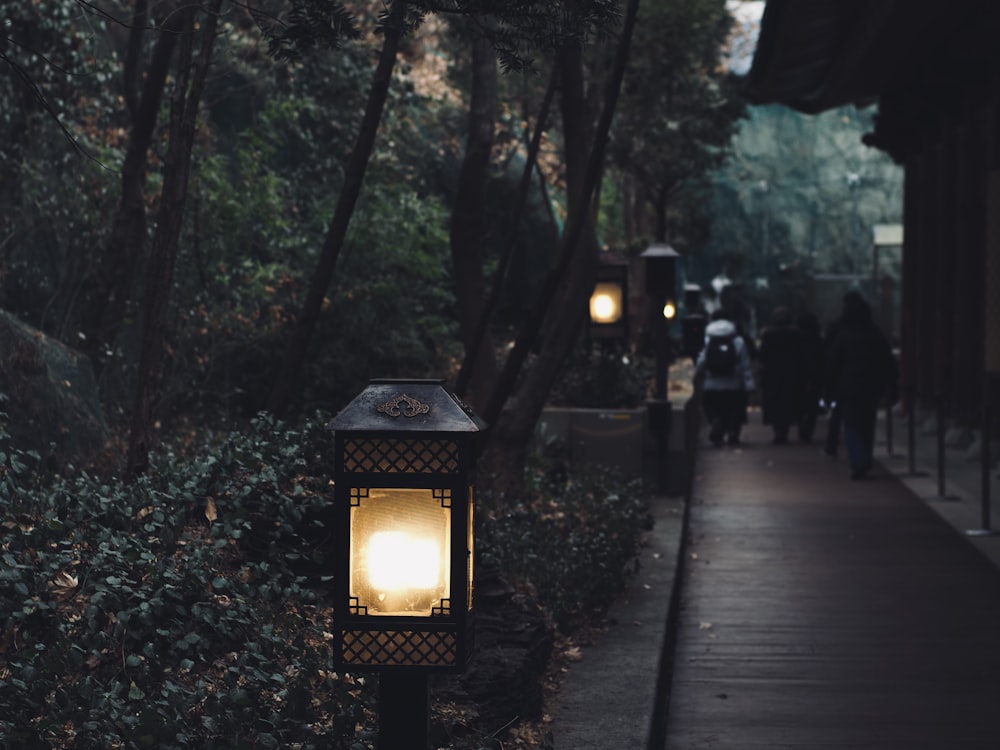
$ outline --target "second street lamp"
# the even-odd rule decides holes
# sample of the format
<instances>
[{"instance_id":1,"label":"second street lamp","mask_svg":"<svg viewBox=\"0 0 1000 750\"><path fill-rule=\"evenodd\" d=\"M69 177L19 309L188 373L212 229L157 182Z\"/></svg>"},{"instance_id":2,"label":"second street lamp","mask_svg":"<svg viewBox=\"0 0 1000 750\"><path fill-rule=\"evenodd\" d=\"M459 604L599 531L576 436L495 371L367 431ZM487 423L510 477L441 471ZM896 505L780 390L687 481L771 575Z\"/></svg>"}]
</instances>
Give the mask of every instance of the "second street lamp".
<instances>
[{"instance_id":1,"label":"second street lamp","mask_svg":"<svg viewBox=\"0 0 1000 750\"><path fill-rule=\"evenodd\" d=\"M668 488L668 442L672 419L671 406L668 396L668 375L670 363L670 326L677 314L676 279L676 266L679 255L671 246L664 244L653 244L640 255L645 263L646 291L651 314L650 324L654 329L656 364L654 396L647 403L647 412L651 431L657 441L657 483L659 492L666 493Z\"/></svg>"}]
</instances>

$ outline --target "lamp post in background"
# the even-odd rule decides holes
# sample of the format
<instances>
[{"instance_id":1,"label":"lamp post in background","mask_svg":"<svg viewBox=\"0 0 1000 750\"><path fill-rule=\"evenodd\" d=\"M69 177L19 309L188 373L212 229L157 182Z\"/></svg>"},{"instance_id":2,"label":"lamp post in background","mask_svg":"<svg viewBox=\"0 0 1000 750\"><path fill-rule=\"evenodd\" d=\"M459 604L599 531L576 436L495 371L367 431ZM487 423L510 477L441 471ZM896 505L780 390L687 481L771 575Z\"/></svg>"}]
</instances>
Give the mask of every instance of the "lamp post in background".
<instances>
[{"instance_id":1,"label":"lamp post in background","mask_svg":"<svg viewBox=\"0 0 1000 750\"><path fill-rule=\"evenodd\" d=\"M471 617L473 574L474 487L472 481L479 434L486 426L437 380L375 380L327 425L334 431L335 454L334 477L335 551L333 625L335 660L345 670L379 672L379 750L421 750L426 747L429 716L428 674L462 672L472 653Z\"/></svg>"},{"instance_id":2,"label":"lamp post in background","mask_svg":"<svg viewBox=\"0 0 1000 750\"><path fill-rule=\"evenodd\" d=\"M666 493L668 488L668 444L672 418L671 405L668 396L668 377L670 362L670 327L677 314L676 279L676 267L679 254L670 245L657 243L650 246L641 255L645 263L646 291L651 311L651 324L654 329L655 363L655 385L653 398L648 400L647 405L650 427L657 441L657 483L659 492Z\"/></svg>"},{"instance_id":3,"label":"lamp post in background","mask_svg":"<svg viewBox=\"0 0 1000 750\"><path fill-rule=\"evenodd\" d=\"M705 331L708 321L701 302L701 287L696 284L684 284L684 306L686 313L681 319L681 331L682 351L685 357L690 357L694 362L704 345Z\"/></svg>"},{"instance_id":4,"label":"lamp post in background","mask_svg":"<svg viewBox=\"0 0 1000 750\"><path fill-rule=\"evenodd\" d=\"M594 290L589 301L589 336L592 341L600 340L606 343L622 343L628 341L628 265L625 259L610 252L602 252Z\"/></svg>"},{"instance_id":5,"label":"lamp post in background","mask_svg":"<svg viewBox=\"0 0 1000 750\"><path fill-rule=\"evenodd\" d=\"M603 252L597 271L597 280L594 286L594 292L590 296L590 324L588 331L592 341L599 340L608 343L620 343L628 340L628 264L625 259L608 252Z\"/></svg>"}]
</instances>

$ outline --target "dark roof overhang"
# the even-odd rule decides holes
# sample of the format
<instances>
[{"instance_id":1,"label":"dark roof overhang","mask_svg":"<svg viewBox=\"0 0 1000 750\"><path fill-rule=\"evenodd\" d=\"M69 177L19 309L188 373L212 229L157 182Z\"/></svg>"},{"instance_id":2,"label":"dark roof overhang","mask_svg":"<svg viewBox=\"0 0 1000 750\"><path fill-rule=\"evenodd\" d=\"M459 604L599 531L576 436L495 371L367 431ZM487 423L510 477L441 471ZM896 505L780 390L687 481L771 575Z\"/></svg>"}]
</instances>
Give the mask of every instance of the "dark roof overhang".
<instances>
[{"instance_id":1,"label":"dark roof overhang","mask_svg":"<svg viewBox=\"0 0 1000 750\"><path fill-rule=\"evenodd\" d=\"M935 127L971 95L986 96L992 72L1000 59L997 42L1000 28L1000 1L986 0L767 0L757 48L748 77L749 100L756 104L781 103L809 115L844 105L880 104L880 124L870 142L898 157L912 145L918 133Z\"/></svg>"}]
</instances>

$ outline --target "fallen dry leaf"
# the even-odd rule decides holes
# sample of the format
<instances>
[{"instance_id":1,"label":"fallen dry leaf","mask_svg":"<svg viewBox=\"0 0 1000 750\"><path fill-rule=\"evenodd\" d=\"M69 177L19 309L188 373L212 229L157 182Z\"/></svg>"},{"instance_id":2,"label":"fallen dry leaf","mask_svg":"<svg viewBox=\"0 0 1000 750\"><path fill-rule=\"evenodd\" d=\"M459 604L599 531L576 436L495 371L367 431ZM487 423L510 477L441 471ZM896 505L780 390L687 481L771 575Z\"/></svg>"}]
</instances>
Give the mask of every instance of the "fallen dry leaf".
<instances>
[{"instance_id":1,"label":"fallen dry leaf","mask_svg":"<svg viewBox=\"0 0 1000 750\"><path fill-rule=\"evenodd\" d=\"M217 511L213 497L208 497L206 501L205 514L206 519L211 523L218 519Z\"/></svg>"},{"instance_id":2,"label":"fallen dry leaf","mask_svg":"<svg viewBox=\"0 0 1000 750\"><path fill-rule=\"evenodd\" d=\"M55 575L51 583L53 588L55 589L54 593L59 596L69 596L78 585L78 578L63 571Z\"/></svg>"}]
</instances>

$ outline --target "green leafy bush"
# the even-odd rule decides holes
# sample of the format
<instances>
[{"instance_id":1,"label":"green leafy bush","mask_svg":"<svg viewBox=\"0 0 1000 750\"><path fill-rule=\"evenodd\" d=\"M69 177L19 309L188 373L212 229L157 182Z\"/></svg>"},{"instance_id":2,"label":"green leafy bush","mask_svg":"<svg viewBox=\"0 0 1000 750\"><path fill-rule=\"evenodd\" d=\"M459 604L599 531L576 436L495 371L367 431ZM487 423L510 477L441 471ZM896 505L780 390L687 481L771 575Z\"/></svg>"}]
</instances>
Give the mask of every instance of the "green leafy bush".
<instances>
[{"instance_id":1,"label":"green leafy bush","mask_svg":"<svg viewBox=\"0 0 1000 750\"><path fill-rule=\"evenodd\" d=\"M334 672L326 630L329 612L321 594L321 578L328 437L320 424L297 431L260 418L246 434L224 438L193 459L162 458L150 475L128 488L87 475L56 479L42 487L31 479L34 457L11 448L3 434L0 467L5 521L0 552L0 747L102 748L371 747L374 695L363 680Z\"/></svg>"},{"instance_id":2,"label":"green leafy bush","mask_svg":"<svg viewBox=\"0 0 1000 750\"><path fill-rule=\"evenodd\" d=\"M496 565L516 585L530 590L557 627L564 632L569 632L600 617L624 588L628 576L629 564L637 554L642 529L648 527L650 517L639 480L626 480L614 473L597 467L590 468L567 479L537 463L522 499L501 516L485 518L476 533L485 563Z\"/></svg>"},{"instance_id":3,"label":"green leafy bush","mask_svg":"<svg viewBox=\"0 0 1000 750\"><path fill-rule=\"evenodd\" d=\"M582 408L635 408L644 404L647 396L648 385L653 375L653 367L647 359L634 354L626 354L599 346L580 346L566 363L563 374L557 382L549 396L549 403L554 406L566 406Z\"/></svg>"}]
</instances>

